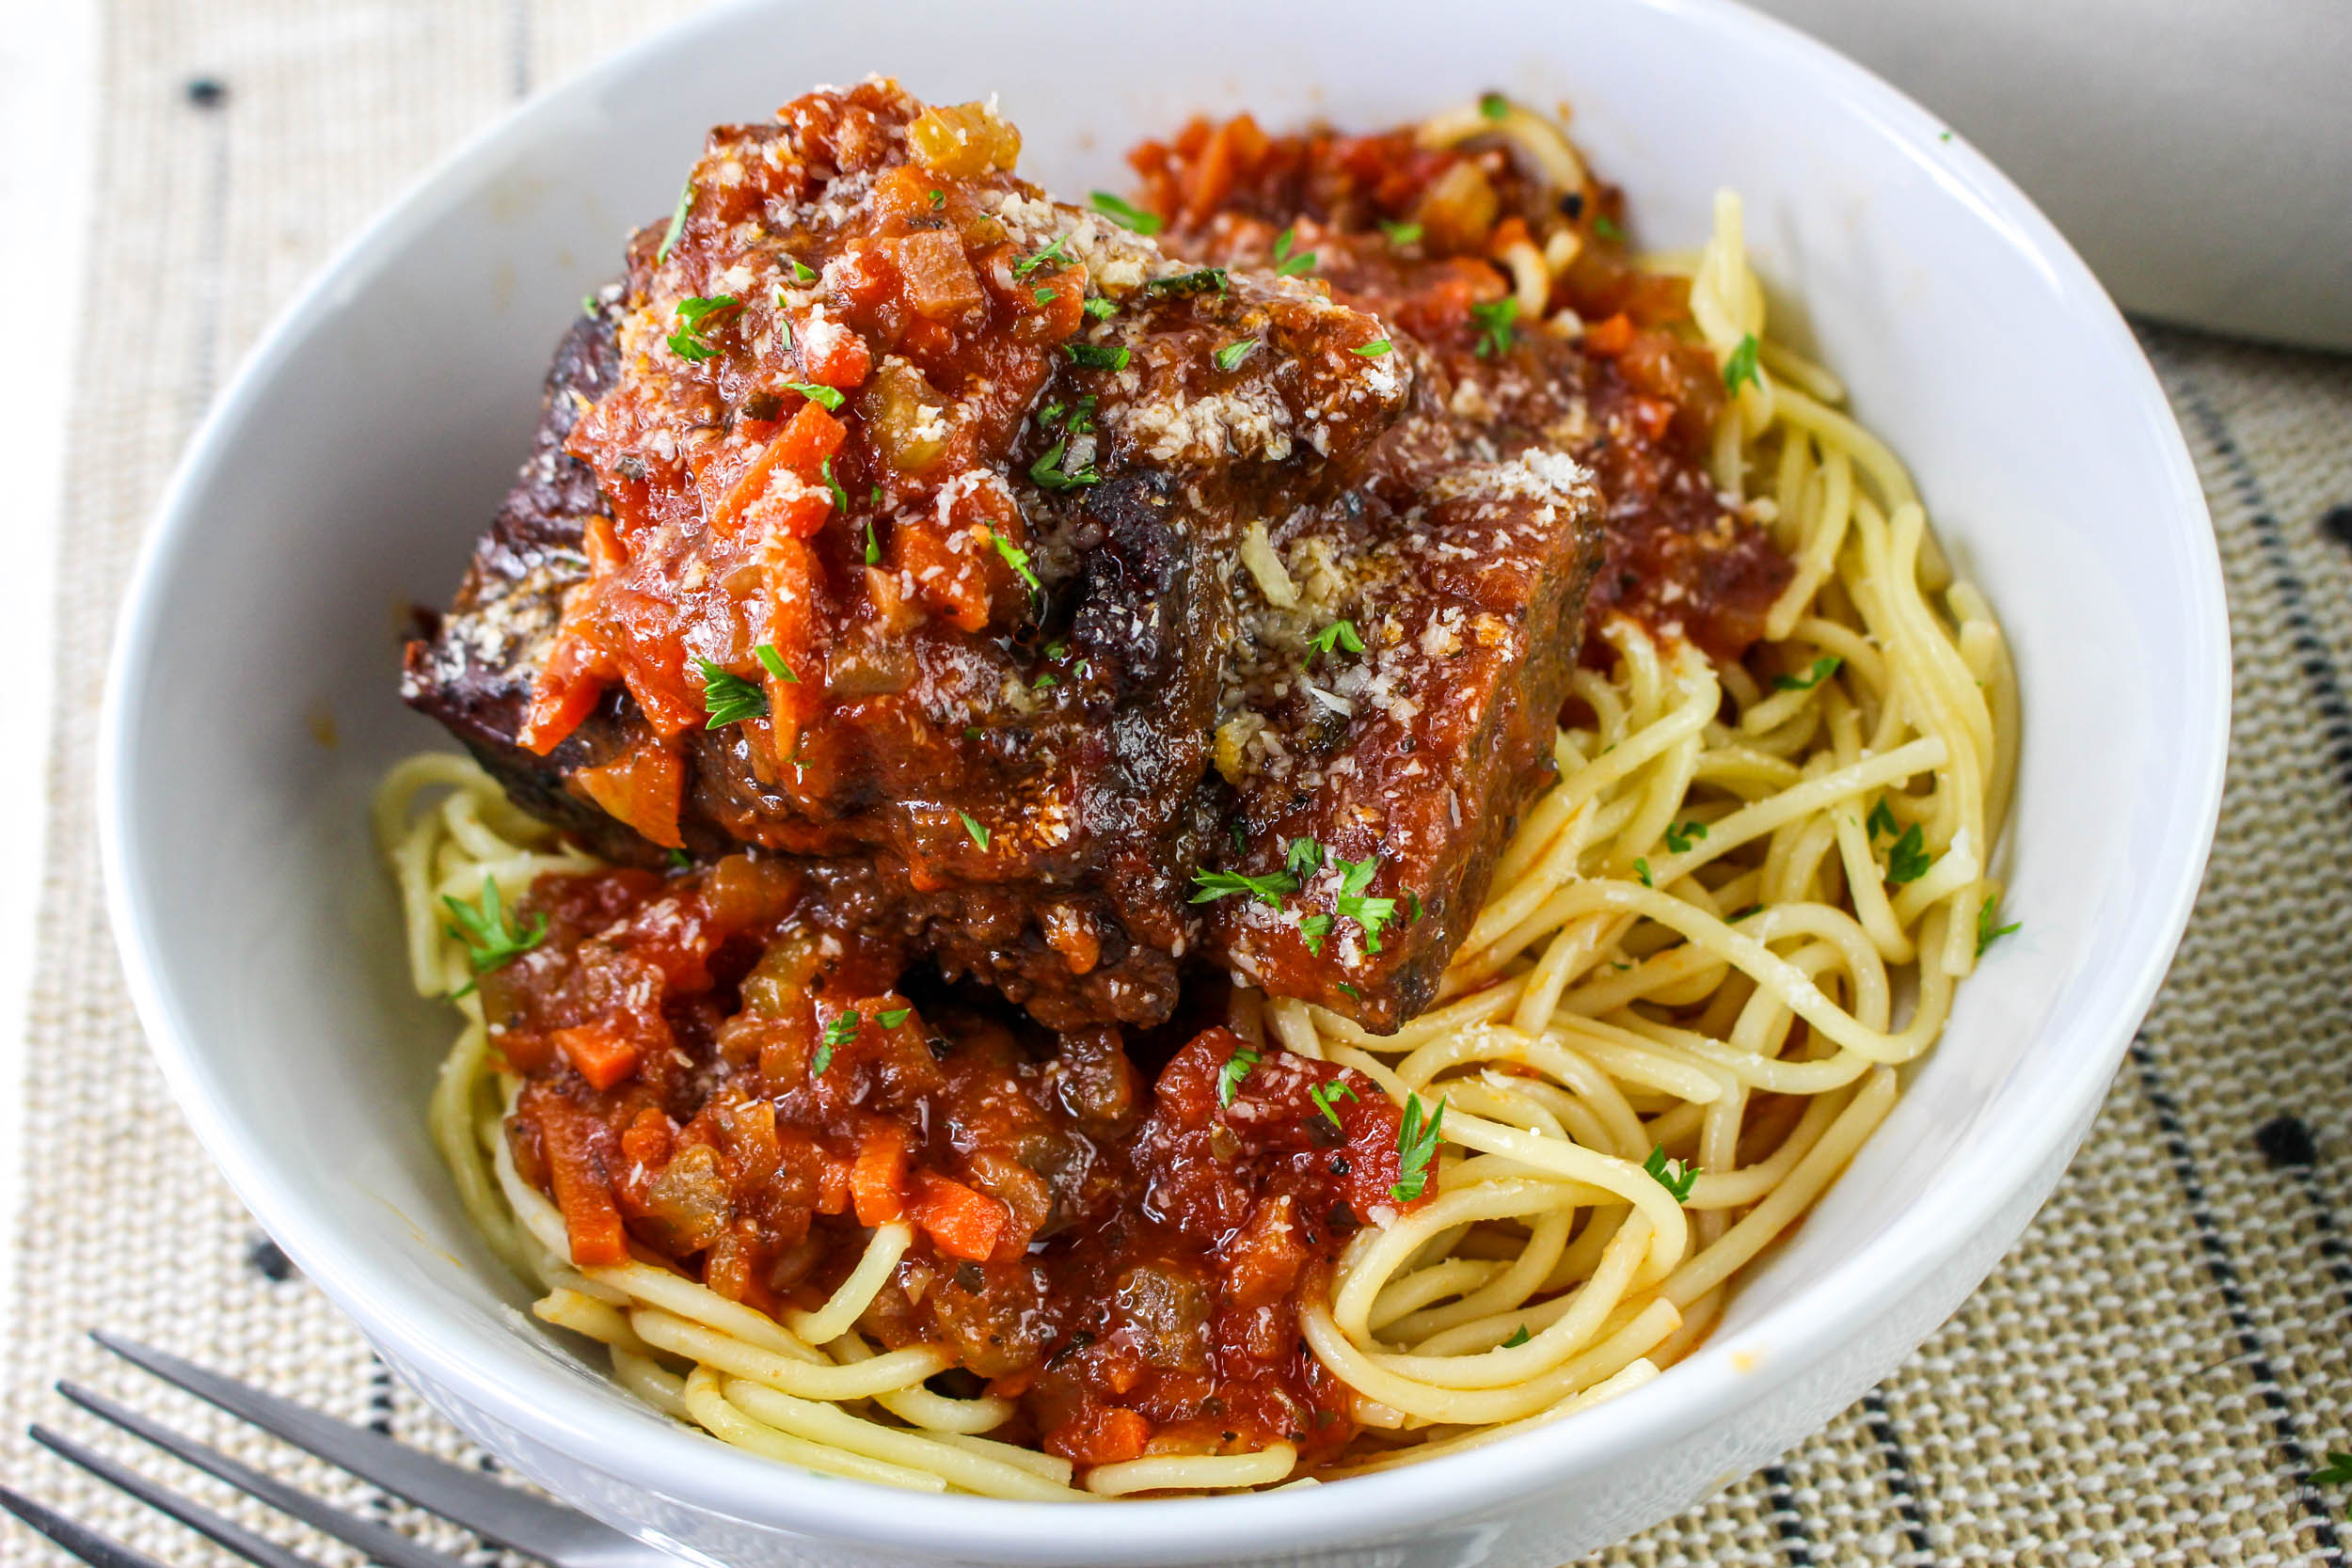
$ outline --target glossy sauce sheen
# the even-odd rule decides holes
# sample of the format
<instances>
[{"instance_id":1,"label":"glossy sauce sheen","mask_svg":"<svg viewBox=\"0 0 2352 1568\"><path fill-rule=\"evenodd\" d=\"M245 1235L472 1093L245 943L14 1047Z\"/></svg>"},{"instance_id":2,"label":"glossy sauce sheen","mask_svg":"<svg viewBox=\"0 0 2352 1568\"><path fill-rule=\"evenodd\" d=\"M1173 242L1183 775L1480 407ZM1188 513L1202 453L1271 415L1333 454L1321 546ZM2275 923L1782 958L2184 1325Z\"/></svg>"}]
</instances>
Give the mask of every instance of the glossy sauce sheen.
<instances>
[{"instance_id":1,"label":"glossy sauce sheen","mask_svg":"<svg viewBox=\"0 0 2352 1568\"><path fill-rule=\"evenodd\" d=\"M562 1206L577 1261L619 1262L633 1244L761 1310L818 1306L863 1255L867 1227L904 1218L917 1239L861 1326L886 1344L944 1343L971 1379L1019 1402L1013 1436L1086 1465L1165 1452L1244 1451L1286 1439L1311 1456L1334 1451L1354 1433L1345 1395L1299 1340L1297 1303L1320 1294L1339 1246L1352 1231L1397 1213L1399 1114L1368 1079L1276 1050L1229 1075L1242 1037L1212 1026L1173 1053L1148 1091L1114 1032L1063 1040L1058 1051L947 996L922 1008L892 989L895 972L797 918L801 879L774 863L736 857L672 879L630 870L543 878L521 911L548 920L544 942L482 981L496 1048L528 1080L508 1130L519 1170Z\"/></svg>"}]
</instances>

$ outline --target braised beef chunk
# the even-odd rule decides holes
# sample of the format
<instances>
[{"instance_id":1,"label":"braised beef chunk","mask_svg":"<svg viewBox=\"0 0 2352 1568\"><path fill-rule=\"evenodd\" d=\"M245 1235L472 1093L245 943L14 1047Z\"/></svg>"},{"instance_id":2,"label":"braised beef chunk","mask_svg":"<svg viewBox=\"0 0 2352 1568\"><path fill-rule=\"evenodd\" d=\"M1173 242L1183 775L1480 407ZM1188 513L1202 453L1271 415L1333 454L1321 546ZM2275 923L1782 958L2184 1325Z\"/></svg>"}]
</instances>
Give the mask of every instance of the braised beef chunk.
<instances>
[{"instance_id":1,"label":"braised beef chunk","mask_svg":"<svg viewBox=\"0 0 2352 1568\"><path fill-rule=\"evenodd\" d=\"M1055 203L1010 173L1018 135L979 105L929 109L882 81L796 99L772 124L714 130L674 221L634 238L627 273L560 348L532 455L434 635L408 649L405 695L457 733L521 803L624 863L755 846L807 867L807 919L989 984L1057 1031L1167 1020L1185 964L1213 963L1389 1029L1422 1007L1476 905L1505 825L1535 784L1568 673L1598 534L1586 477L1535 434L1497 444L1492 421L1461 418L1449 369L1383 318L1279 265L1199 266L1096 214ZM1325 857L1284 906L1206 897L1219 874L1278 866L1295 838Z\"/></svg>"},{"instance_id":2,"label":"braised beef chunk","mask_svg":"<svg viewBox=\"0 0 2352 1568\"><path fill-rule=\"evenodd\" d=\"M1549 765L1553 724L1573 664L1585 588L1597 560L1597 496L1586 472L1564 455L1535 445L1500 462L1445 414L1444 371L1422 362L1416 408L1385 454L1391 461L1335 500L1281 520L1247 574L1216 763L1236 832L1211 846L1214 865L1252 879L1217 889L1210 942L1235 973L1276 994L1310 998L1387 1032L1422 1009L1483 900L1492 862Z\"/></svg>"}]
</instances>

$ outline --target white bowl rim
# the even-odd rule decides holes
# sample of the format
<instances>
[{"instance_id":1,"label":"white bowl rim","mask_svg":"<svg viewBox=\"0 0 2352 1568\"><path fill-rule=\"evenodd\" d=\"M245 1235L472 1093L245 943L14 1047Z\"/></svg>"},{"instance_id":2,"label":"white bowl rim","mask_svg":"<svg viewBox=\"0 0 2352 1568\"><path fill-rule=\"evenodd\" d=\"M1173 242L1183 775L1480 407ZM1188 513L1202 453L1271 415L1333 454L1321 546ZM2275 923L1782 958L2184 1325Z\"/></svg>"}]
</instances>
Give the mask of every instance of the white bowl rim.
<instances>
[{"instance_id":1,"label":"white bowl rim","mask_svg":"<svg viewBox=\"0 0 2352 1568\"><path fill-rule=\"evenodd\" d=\"M1100 1544L1094 1512L1055 1504L903 1493L807 1474L681 1430L648 1411L642 1430L622 1431L587 1389L466 1326L441 1323L430 1291L307 1218L308 1199L271 1167L231 1117L153 958L161 943L133 869L135 825L124 767L142 716L141 684L128 677L146 663L169 604L158 591L191 539L191 507L229 455L225 440L286 350L308 336L342 278L436 213L454 177L497 161L504 137L560 103L618 84L644 47L680 30L720 29L769 0L731 0L628 48L504 115L431 166L336 254L279 313L202 421L169 482L137 558L108 669L98 755L98 814L107 905L131 996L173 1095L237 1194L306 1274L322 1282L372 1339L465 1396L488 1416L561 1451L611 1450L593 1462L638 1476L649 1490L771 1528L921 1553L1043 1551L1050 1561ZM1612 1449L1651 1449L1813 1369L1858 1331L1881 1302L1900 1296L1946 1261L1946 1238L1972 1235L2015 1195L2025 1173L2087 1120L2161 984L2193 906L2217 822L2229 738L2231 664L2227 610L2217 549L2190 550L2194 624L2177 627L2204 688L2181 692L2178 711L2204 726L2181 733L2183 836L2169 844L2131 913L2137 961L2099 977L2106 1036L2079 1027L2053 1092L2018 1106L2002 1140L1979 1140L1937 1185L1826 1275L1763 1314L1742 1338L1770 1339L1774 1352L1758 1366L1716 1337L1654 1384L1564 1421L1469 1452L1386 1472L1389 1482L1122 1503L1120 1528L1154 1560L1254 1557L1444 1524L1521 1496ZM1840 85L1853 111L2041 266L2108 351L2137 366L2138 419L2169 457L2162 482L2183 518L2209 519L2202 489L2169 404L2122 315L2068 242L2009 178L1898 89L1822 43L1735 0L1631 0L1655 11L1707 20L1750 48Z\"/></svg>"}]
</instances>

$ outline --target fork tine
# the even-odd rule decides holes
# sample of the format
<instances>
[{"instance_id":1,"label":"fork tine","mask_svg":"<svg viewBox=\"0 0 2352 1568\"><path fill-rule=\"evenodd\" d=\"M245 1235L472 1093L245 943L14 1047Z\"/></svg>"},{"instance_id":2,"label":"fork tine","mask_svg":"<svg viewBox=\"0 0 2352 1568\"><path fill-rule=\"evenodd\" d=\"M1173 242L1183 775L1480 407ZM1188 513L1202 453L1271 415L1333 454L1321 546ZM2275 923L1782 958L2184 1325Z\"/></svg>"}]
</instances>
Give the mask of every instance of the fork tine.
<instances>
[{"instance_id":1,"label":"fork tine","mask_svg":"<svg viewBox=\"0 0 2352 1568\"><path fill-rule=\"evenodd\" d=\"M502 1545L554 1561L574 1556L581 1545L634 1548L634 1543L580 1514L528 1496L479 1473L461 1469L393 1440L237 1382L176 1356L103 1331L92 1331L95 1341L155 1375L408 1500L453 1520Z\"/></svg>"},{"instance_id":2,"label":"fork tine","mask_svg":"<svg viewBox=\"0 0 2352 1568\"><path fill-rule=\"evenodd\" d=\"M0 1485L0 1505L67 1552L94 1568L165 1568L152 1559L87 1527L11 1489Z\"/></svg>"},{"instance_id":3,"label":"fork tine","mask_svg":"<svg viewBox=\"0 0 2352 1568\"><path fill-rule=\"evenodd\" d=\"M56 1453L153 1507L262 1568L317 1568L316 1564L200 1506L54 1431L38 1424L29 1429L33 1439Z\"/></svg>"},{"instance_id":4,"label":"fork tine","mask_svg":"<svg viewBox=\"0 0 2352 1568\"><path fill-rule=\"evenodd\" d=\"M178 1432L78 1385L61 1381L56 1390L70 1402L256 1497L356 1547L388 1568L456 1568L451 1557L422 1546L383 1525L352 1515L302 1490L252 1468Z\"/></svg>"}]
</instances>

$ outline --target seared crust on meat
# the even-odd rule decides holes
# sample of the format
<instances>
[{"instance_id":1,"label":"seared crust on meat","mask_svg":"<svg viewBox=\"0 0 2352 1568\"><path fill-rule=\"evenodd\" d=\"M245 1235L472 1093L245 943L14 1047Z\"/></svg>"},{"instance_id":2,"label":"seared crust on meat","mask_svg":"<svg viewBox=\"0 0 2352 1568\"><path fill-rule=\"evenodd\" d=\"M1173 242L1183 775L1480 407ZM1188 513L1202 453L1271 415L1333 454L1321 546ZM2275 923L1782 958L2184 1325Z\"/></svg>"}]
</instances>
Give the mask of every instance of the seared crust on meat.
<instances>
[{"instance_id":1,"label":"seared crust on meat","mask_svg":"<svg viewBox=\"0 0 2352 1568\"><path fill-rule=\"evenodd\" d=\"M1509 821L1541 776L1597 550L1595 499L1581 468L1541 447L1505 456L1451 416L1445 368L1316 280L1188 265L1097 214L1053 203L994 164L925 165L918 104L886 82L798 99L772 124L714 131L678 224L636 237L626 283L605 290L559 347L532 454L445 616L407 650L403 695L456 733L520 803L612 860L651 865L671 847L707 856L747 845L808 863L814 916L989 984L1057 1030L1166 1020L1184 964L1204 959L1389 1029L1423 1006L1475 907ZM1379 869L1353 889L1336 868L1278 910L1240 900L1195 902L1197 872L1258 865L1295 836ZM1391 898L1420 919L1339 920L1324 941L1298 923L1342 899ZM711 670L757 693L750 719L704 723ZM1317 616L1351 619L1370 643L1361 658L1314 654ZM1269 558L1295 562L1304 596L1270 601L1259 571Z\"/></svg>"}]
</instances>

